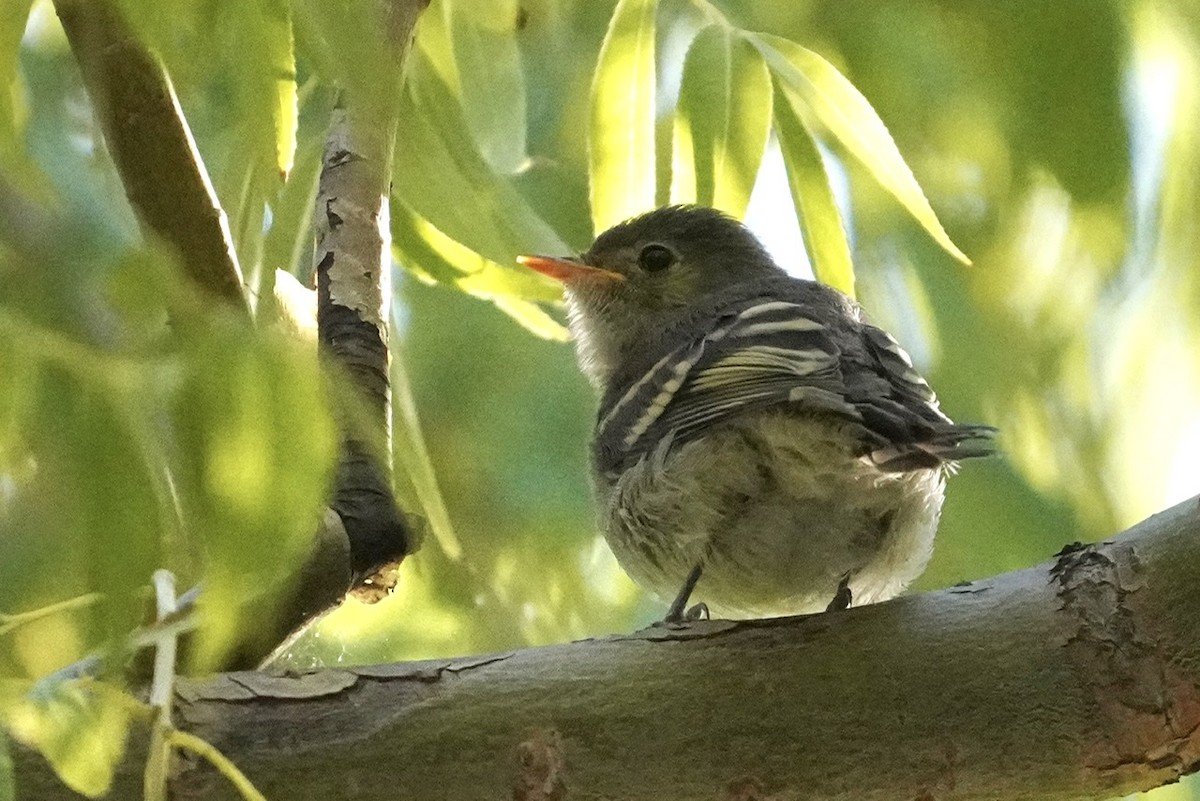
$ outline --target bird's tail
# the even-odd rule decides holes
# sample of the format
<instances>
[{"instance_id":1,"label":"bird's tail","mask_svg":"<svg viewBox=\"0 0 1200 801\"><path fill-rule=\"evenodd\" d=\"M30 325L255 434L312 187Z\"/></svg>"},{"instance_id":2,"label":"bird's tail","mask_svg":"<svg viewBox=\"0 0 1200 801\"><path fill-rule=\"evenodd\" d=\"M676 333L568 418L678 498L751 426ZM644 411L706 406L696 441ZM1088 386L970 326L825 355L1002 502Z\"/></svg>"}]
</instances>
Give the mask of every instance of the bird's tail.
<instances>
[{"instance_id":1,"label":"bird's tail","mask_svg":"<svg viewBox=\"0 0 1200 801\"><path fill-rule=\"evenodd\" d=\"M871 451L870 459L879 469L889 472L899 472L943 466L952 472L957 469L957 462L965 459L989 456L995 453L995 437L998 430L991 426L976 424L961 425L947 422L931 431L927 437L915 442L891 445Z\"/></svg>"}]
</instances>

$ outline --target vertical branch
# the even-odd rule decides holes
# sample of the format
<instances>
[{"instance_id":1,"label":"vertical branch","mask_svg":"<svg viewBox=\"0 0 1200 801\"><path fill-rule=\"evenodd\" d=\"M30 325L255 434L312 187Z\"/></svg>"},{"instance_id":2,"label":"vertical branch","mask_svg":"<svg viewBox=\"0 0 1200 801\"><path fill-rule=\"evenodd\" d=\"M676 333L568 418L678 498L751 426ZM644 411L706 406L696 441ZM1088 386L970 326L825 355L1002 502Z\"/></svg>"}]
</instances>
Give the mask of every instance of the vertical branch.
<instances>
[{"instance_id":1,"label":"vertical branch","mask_svg":"<svg viewBox=\"0 0 1200 801\"><path fill-rule=\"evenodd\" d=\"M322 353L343 367L366 410L368 430L346 424L337 474L336 494L332 506L343 522L350 544L351 566L356 579L365 578L385 566L400 561L411 546L410 537L393 498L390 452L391 410L389 370L390 268L390 221L388 205L399 92L385 90L368 97L347 92L335 112L325 148L314 220L316 239L315 257L318 298L318 335ZM387 87L398 87L417 18L428 0L383 0L381 5L392 74L379 78ZM371 443L388 443L383 455Z\"/></svg>"}]
</instances>

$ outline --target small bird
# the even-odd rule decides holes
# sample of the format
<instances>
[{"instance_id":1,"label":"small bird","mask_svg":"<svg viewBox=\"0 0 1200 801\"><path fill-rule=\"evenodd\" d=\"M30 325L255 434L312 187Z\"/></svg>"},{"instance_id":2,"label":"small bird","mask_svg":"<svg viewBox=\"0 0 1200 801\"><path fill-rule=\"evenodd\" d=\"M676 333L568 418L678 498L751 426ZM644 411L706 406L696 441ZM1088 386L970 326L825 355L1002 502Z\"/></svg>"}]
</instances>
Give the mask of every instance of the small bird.
<instances>
[{"instance_id":1,"label":"small bird","mask_svg":"<svg viewBox=\"0 0 1200 801\"><path fill-rule=\"evenodd\" d=\"M860 306L833 288L786 275L744 225L715 209L697 206L668 206L631 219L603 232L580 258L522 256L517 261L563 283L580 367L601 395L592 450L593 477L604 533L622 568L640 584L671 603L666 621L680 621L692 592L704 600L686 615L762 616L832 610L893 597L921 573L930 557L946 483L958 460L992 454L992 426L954 424L940 409L935 395L896 340L867 321Z\"/></svg>"}]
</instances>

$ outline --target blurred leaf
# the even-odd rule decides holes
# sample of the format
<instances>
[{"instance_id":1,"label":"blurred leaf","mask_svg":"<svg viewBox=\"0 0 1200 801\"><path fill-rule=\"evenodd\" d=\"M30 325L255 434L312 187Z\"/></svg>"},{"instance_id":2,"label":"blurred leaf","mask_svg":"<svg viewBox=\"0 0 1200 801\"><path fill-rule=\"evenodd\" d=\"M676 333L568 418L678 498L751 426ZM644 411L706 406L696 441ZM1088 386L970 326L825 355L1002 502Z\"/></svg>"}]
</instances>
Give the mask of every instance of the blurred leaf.
<instances>
[{"instance_id":1,"label":"blurred leaf","mask_svg":"<svg viewBox=\"0 0 1200 801\"><path fill-rule=\"evenodd\" d=\"M753 34L748 37L761 52L783 91L808 125L820 124L866 167L881 185L890 192L946 251L966 265L971 262L948 237L884 125L866 99L854 86L820 55L789 40L767 34Z\"/></svg>"},{"instance_id":2,"label":"blurred leaf","mask_svg":"<svg viewBox=\"0 0 1200 801\"><path fill-rule=\"evenodd\" d=\"M180 466L178 482L182 504L191 529L203 545L206 559L203 626L195 657L199 666L215 665L245 620L239 612L247 603L270 599L283 589L282 582L307 553L329 491L337 439L320 372L309 350L272 331L253 331L233 324L215 326L204 338L188 342L184 374L175 410Z\"/></svg>"},{"instance_id":3,"label":"blurred leaf","mask_svg":"<svg viewBox=\"0 0 1200 801\"><path fill-rule=\"evenodd\" d=\"M16 701L16 682L6 681L0 697L0 711L13 738L40 752L52 766L61 780L76 792L95 798L108 792L116 767L124 754L131 713L138 703L115 687L88 679L65 680L53 677L40 681Z\"/></svg>"},{"instance_id":4,"label":"blurred leaf","mask_svg":"<svg viewBox=\"0 0 1200 801\"><path fill-rule=\"evenodd\" d=\"M570 333L560 322L537 305L513 297L500 296L493 298L493 303L501 310L513 318L529 332L543 339L560 342L570 341Z\"/></svg>"},{"instance_id":5,"label":"blurred leaf","mask_svg":"<svg viewBox=\"0 0 1200 801\"><path fill-rule=\"evenodd\" d=\"M62 554L55 568L69 587L80 581L83 588L103 594L94 622L93 641L119 635L136 625L142 613L140 591L161 559L161 536L174 528L163 502L167 495L161 463L156 464L152 444L162 433L152 429L152 418L138 414L137 383L123 384L134 376L105 355L44 334L25 354L34 360L92 359L92 367L77 362L70 371L60 367L46 368L34 416L27 418L30 447L37 465L27 483L17 488L10 521L58 544ZM74 348L78 354L53 353L56 348ZM106 373L117 379L106 387Z\"/></svg>"},{"instance_id":6,"label":"blurred leaf","mask_svg":"<svg viewBox=\"0 0 1200 801\"><path fill-rule=\"evenodd\" d=\"M323 120L322 124L307 125L301 134L293 170L270 204L271 222L264 239L263 258L264 269L283 270L304 277L311 271L312 247L311 223L314 201L318 187L325 133L332 105L323 94L319 99L309 100L305 117L317 117Z\"/></svg>"},{"instance_id":7,"label":"blurred leaf","mask_svg":"<svg viewBox=\"0 0 1200 801\"><path fill-rule=\"evenodd\" d=\"M400 114L398 139L405 146L396 148L392 195L434 225L450 239L498 264L512 264L518 254L530 252L564 253L569 250L552 228L535 213L507 180L493 171L472 142L458 101L423 54L416 52L411 60L404 101Z\"/></svg>"},{"instance_id":8,"label":"blurred leaf","mask_svg":"<svg viewBox=\"0 0 1200 801\"><path fill-rule=\"evenodd\" d=\"M14 768L10 753L8 740L4 728L0 726L0 801L15 801L16 797Z\"/></svg>"},{"instance_id":9,"label":"blurred leaf","mask_svg":"<svg viewBox=\"0 0 1200 801\"><path fill-rule=\"evenodd\" d=\"M394 101L399 90L401 75L393 61L390 43L386 40L386 27L379 16L383 7L377 0L294 0L292 4L297 49L322 76L329 85L340 87L360 110L385 107Z\"/></svg>"},{"instance_id":10,"label":"blurred leaf","mask_svg":"<svg viewBox=\"0 0 1200 801\"><path fill-rule=\"evenodd\" d=\"M792 106L792 100L781 91L777 91L774 113L775 126L788 177L789 186L803 236L817 280L855 298L854 271L845 230L818 147L811 134Z\"/></svg>"},{"instance_id":11,"label":"blurred leaf","mask_svg":"<svg viewBox=\"0 0 1200 801\"><path fill-rule=\"evenodd\" d=\"M274 117L276 164L281 177L286 179L293 167L297 142L299 107L293 34L289 4L278 2L266 7L264 18L267 23L264 38L264 65L267 75L274 79L276 98Z\"/></svg>"},{"instance_id":12,"label":"blurred leaf","mask_svg":"<svg viewBox=\"0 0 1200 801\"><path fill-rule=\"evenodd\" d=\"M394 430L393 431L394 451L411 483L418 501L435 539L445 556L454 562L462 557L462 546L451 522L421 428L408 374L401 356L397 353L392 360L391 368Z\"/></svg>"},{"instance_id":13,"label":"blurred leaf","mask_svg":"<svg viewBox=\"0 0 1200 801\"><path fill-rule=\"evenodd\" d=\"M13 162L17 154L19 132L21 128L21 118L24 114L24 101L18 76L18 57L21 41L32 0L0 0L0 163Z\"/></svg>"},{"instance_id":14,"label":"blurred leaf","mask_svg":"<svg viewBox=\"0 0 1200 801\"><path fill-rule=\"evenodd\" d=\"M592 83L589 137L591 208L594 230L600 232L625 219L648 210L655 206L655 28L656 0L620 0L612 16L601 50Z\"/></svg>"},{"instance_id":15,"label":"blurred leaf","mask_svg":"<svg viewBox=\"0 0 1200 801\"><path fill-rule=\"evenodd\" d=\"M443 0L442 6L458 73L459 95L469 129L483 156L494 169L502 173L515 172L526 159L526 112L525 85L515 33L519 13L518 0L493 0L483 3L472 0Z\"/></svg>"},{"instance_id":16,"label":"blurred leaf","mask_svg":"<svg viewBox=\"0 0 1200 801\"><path fill-rule=\"evenodd\" d=\"M738 218L744 215L769 136L772 100L770 76L761 56L750 44L725 25L711 25L699 33L687 53L674 124L671 202L693 202L718 208Z\"/></svg>"}]
</instances>

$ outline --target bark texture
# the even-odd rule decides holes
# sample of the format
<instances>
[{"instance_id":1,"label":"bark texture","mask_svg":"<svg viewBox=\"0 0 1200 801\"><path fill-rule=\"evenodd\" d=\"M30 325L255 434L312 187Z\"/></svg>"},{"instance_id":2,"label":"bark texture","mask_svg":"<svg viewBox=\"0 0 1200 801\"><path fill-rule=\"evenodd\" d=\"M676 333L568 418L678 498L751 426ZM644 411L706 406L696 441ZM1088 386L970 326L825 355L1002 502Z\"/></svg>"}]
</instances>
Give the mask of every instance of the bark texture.
<instances>
[{"instance_id":1,"label":"bark texture","mask_svg":"<svg viewBox=\"0 0 1200 801\"><path fill-rule=\"evenodd\" d=\"M972 584L837 613L756 621L709 621L590 641L470 658L326 671L295 678L242 672L178 686L178 724L220 747L271 799L499 799L784 799L863 800L1103 799L1172 782L1200 765L1200 501L1193 499L1146 521L1110 543L1068 547L1048 564ZM234 799L237 795L209 767L188 762L173 783L177 799ZM17 750L18 778L28 798L68 798L36 756ZM117 797L135 798L139 754L135 748Z\"/></svg>"},{"instance_id":2,"label":"bark texture","mask_svg":"<svg viewBox=\"0 0 1200 801\"><path fill-rule=\"evenodd\" d=\"M325 148L314 218L319 343L323 355L343 368L366 413L365 421L347 417L332 506L341 519L349 540L351 567L356 583L401 560L412 546L412 538L394 500L392 488L390 354L391 247L388 203L402 73L416 22L429 0L381 0L377 5L391 58L391 74L381 78L387 89L370 96L348 94L335 111Z\"/></svg>"}]
</instances>

